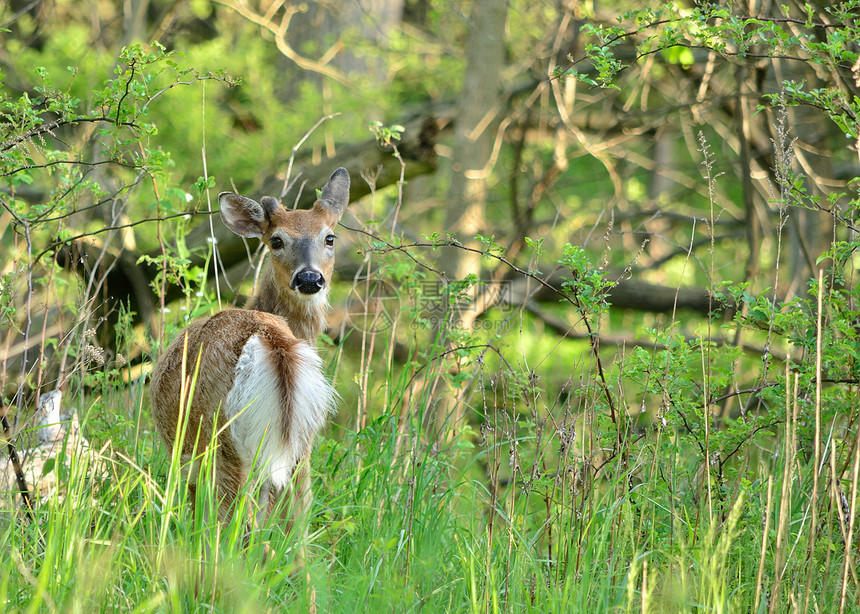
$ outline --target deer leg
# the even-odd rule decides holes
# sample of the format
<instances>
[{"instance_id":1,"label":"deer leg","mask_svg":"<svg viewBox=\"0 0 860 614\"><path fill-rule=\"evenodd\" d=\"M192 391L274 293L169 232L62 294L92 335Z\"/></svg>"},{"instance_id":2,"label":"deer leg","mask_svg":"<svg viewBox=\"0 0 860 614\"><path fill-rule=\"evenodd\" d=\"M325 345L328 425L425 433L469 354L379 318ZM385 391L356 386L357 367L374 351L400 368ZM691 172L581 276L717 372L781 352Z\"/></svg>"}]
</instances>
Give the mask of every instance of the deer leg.
<instances>
[{"instance_id":1,"label":"deer leg","mask_svg":"<svg viewBox=\"0 0 860 614\"><path fill-rule=\"evenodd\" d=\"M296 575L304 571L309 603L309 614L316 614L316 592L310 574L305 567L309 514L312 501L310 466L310 456L308 452L299 461L292 476L291 484L277 492L277 496L272 497L270 501L270 513L274 511L274 506L280 503L280 518L284 520L285 536L294 535L299 543L294 566L292 573Z\"/></svg>"}]
</instances>

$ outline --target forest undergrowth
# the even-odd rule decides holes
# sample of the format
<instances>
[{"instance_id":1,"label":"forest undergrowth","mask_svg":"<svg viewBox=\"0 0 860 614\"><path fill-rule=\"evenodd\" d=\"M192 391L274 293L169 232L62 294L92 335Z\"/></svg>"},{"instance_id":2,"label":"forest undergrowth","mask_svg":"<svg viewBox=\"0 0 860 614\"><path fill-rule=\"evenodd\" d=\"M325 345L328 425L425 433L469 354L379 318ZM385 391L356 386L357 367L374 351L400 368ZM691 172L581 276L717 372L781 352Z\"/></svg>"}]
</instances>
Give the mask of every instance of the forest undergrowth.
<instances>
[{"instance_id":1,"label":"forest undergrowth","mask_svg":"<svg viewBox=\"0 0 860 614\"><path fill-rule=\"evenodd\" d=\"M34 497L32 512L11 496L2 527L4 544L0 599L10 611L216 611L305 610L313 597L320 612L362 609L446 611L855 611L857 602L855 518L860 458L855 429L858 411L853 363L856 351L853 283L840 277L835 266L809 282L807 295L782 304L725 284L714 290L714 315L692 336L670 321L638 331L644 343L623 353L599 347L609 316L604 292L612 284L580 248L568 245L558 263L568 278L558 294L591 335L572 350L534 348L525 303L487 312L494 326L467 330L434 326L422 311L423 252L461 247L441 239L407 247L374 236L363 244L367 260L379 263L374 276L397 283L399 310L390 327L373 327L386 285L355 282L349 293L363 292L372 310L339 343L329 340L321 347L342 398L338 417L318 443L312 459L315 493L309 536L284 535L277 524L246 533L244 517L254 509L255 493L243 493L236 519L222 527L204 522L214 514L211 485L198 489L198 518L193 518L178 458L169 456L153 432L145 377L134 377L132 365L84 358L98 347L84 334L81 379L70 379L70 405L76 407L88 442L66 435L34 481L55 473L56 486ZM752 358L726 339L743 333L773 350ZM447 321L454 321L472 284L467 279L450 299ZM117 325L117 355L133 353L131 326ZM537 279L539 274L509 262L493 244L482 255ZM307 551L307 574L295 572L294 561L303 543ZM456 398L445 415L438 412L446 393ZM848 248L836 245L832 259Z\"/></svg>"},{"instance_id":2,"label":"forest undergrowth","mask_svg":"<svg viewBox=\"0 0 860 614\"><path fill-rule=\"evenodd\" d=\"M7 612L167 611L635 612L860 612L856 519L860 486L858 297L855 269L857 198L853 186L827 200L812 194L795 158L789 112L803 92L786 88L758 110L774 117L770 210L778 221L765 243L774 250L756 278L738 282L724 278L724 252L714 244L724 204L719 198L721 153L712 152L713 133L700 131L696 163L708 198L706 214L690 217L689 247L676 267L676 301L689 274L706 279L710 313L698 318L676 312L631 316L612 306L612 290L635 273L637 253L611 268L610 226L593 225L607 236L602 248L577 244L558 215L542 238L525 238L516 254L494 236L458 237L430 231L415 239L395 232L408 168L397 147L402 127L371 123L371 131L400 163L399 184L354 203L339 235L358 252L355 279L340 279L332 290L332 327L318 345L340 399L337 415L318 440L311 460L315 494L307 533L286 534L274 520L247 530L257 493L242 491L232 520L218 525L212 483L202 481L193 512L179 457L163 447L153 428L146 376L165 345L188 321L232 304L252 282L262 252L250 252L241 275L223 269L209 200L217 182L206 173L185 190L171 183L172 161L155 143L158 132L147 116L156 99L205 82L235 86L229 75L182 70L175 56L158 46L126 48L88 107L45 75L39 98L3 98L1 229L12 255L0 288L0 317L9 339L22 339L3 360L4 417L18 429L7 433L6 494L0 516L0 603ZM87 259L74 250L85 239L93 261L109 261L115 245L133 243L127 232L146 221L155 250L134 263L155 269L153 317L142 324L129 304L113 310L101 290L111 268L74 266ZM819 274L786 282L783 244L799 211L829 216L833 240L823 253L805 254ZM121 183L99 176L99 164L70 160L55 132L84 125L97 127L86 147L123 173ZM483 274L450 281L438 269L439 253L453 250L479 260ZM211 239L203 250L189 250L190 205L212 221ZM136 190L153 204L145 219L132 219L122 196ZM590 50L606 86L617 76L605 45ZM45 175L52 186L39 206L17 193ZM106 217L75 228L75 217L95 204L111 203ZM857 137L856 121L837 113L818 95L817 104L846 123L846 135ZM54 402L75 418L33 413L40 400L45 412ZM539 291L554 296L550 308L531 300ZM203 451L198 461L216 471L211 451ZM26 483L15 481L14 455ZM294 148L287 169L312 129Z\"/></svg>"}]
</instances>

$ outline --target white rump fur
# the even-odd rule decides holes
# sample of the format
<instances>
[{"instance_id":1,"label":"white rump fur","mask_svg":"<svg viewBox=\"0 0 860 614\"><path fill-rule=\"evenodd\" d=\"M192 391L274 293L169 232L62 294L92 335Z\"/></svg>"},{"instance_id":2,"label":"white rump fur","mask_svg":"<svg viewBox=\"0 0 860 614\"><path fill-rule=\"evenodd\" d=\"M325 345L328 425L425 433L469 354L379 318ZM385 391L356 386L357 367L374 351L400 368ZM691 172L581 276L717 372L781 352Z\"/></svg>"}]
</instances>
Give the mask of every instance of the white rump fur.
<instances>
[{"instance_id":1,"label":"white rump fur","mask_svg":"<svg viewBox=\"0 0 860 614\"><path fill-rule=\"evenodd\" d=\"M285 389L291 394L292 408L291 424L287 427L286 438L282 434L281 414L285 411L282 405L282 389L279 384L279 376L263 342L254 334L246 342L236 366L235 383L227 397L224 407L227 417L233 419L230 430L235 447L247 471L256 457L264 481L276 488L288 487L294 468L308 450L313 438L322 426L326 417L334 408L336 393L324 376L322 361L313 348L301 341L295 345L294 381L286 383Z\"/></svg>"}]
</instances>

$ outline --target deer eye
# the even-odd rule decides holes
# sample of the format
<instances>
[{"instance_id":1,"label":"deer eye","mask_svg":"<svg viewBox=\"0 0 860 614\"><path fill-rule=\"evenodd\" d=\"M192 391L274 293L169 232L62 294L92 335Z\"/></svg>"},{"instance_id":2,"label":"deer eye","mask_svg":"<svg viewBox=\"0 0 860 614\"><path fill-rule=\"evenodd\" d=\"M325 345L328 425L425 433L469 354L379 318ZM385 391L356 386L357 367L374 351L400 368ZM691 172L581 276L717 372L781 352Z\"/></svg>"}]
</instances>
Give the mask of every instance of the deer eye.
<instances>
[{"instance_id":1,"label":"deer eye","mask_svg":"<svg viewBox=\"0 0 860 614\"><path fill-rule=\"evenodd\" d=\"M273 249L279 249L283 247L283 240L279 237L273 237L270 241L270 248Z\"/></svg>"},{"instance_id":2,"label":"deer eye","mask_svg":"<svg viewBox=\"0 0 860 614\"><path fill-rule=\"evenodd\" d=\"M330 247L334 245L335 240L336 236L334 235L328 235L325 239L325 245Z\"/></svg>"}]
</instances>

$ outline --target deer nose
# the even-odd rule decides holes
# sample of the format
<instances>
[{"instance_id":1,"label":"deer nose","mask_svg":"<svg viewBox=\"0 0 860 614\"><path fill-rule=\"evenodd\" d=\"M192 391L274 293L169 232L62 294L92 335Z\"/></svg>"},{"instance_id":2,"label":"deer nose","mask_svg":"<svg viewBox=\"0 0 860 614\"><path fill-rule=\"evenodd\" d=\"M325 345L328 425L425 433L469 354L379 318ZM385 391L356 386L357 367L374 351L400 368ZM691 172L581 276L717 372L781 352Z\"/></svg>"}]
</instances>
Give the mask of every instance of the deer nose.
<instances>
[{"instance_id":1,"label":"deer nose","mask_svg":"<svg viewBox=\"0 0 860 614\"><path fill-rule=\"evenodd\" d=\"M303 294L315 294L325 286L325 278L318 272L306 269L298 273L293 280L293 287Z\"/></svg>"}]
</instances>

